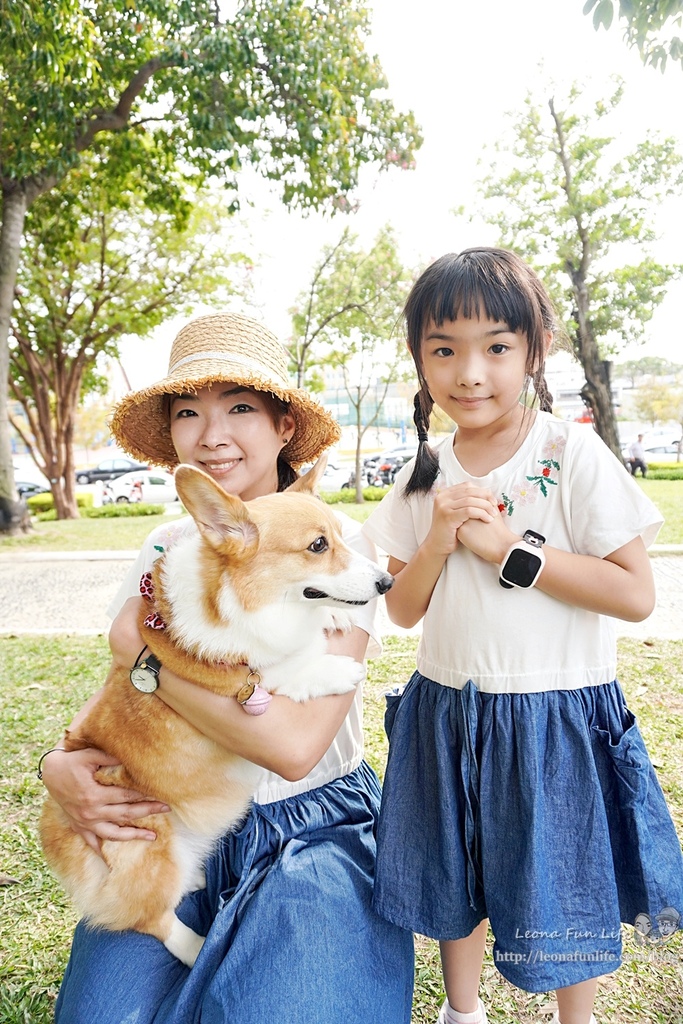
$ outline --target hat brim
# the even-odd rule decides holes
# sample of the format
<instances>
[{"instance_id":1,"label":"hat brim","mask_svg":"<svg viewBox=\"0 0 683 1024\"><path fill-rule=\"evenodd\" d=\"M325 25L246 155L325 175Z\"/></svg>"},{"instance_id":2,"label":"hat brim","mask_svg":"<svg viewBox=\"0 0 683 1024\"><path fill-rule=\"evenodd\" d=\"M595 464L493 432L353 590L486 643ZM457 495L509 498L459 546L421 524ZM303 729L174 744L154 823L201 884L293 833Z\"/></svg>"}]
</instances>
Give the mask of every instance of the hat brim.
<instances>
[{"instance_id":1,"label":"hat brim","mask_svg":"<svg viewBox=\"0 0 683 1024\"><path fill-rule=\"evenodd\" d=\"M180 463L171 439L170 424L164 401L164 396L191 393L203 387L217 383L216 370L202 374L201 366L195 366L192 374L181 380L176 377L169 377L145 389L128 394L115 407L110 426L111 431L120 447L136 459L172 469ZM286 389L275 386L272 380L266 380L253 373L247 374L230 374L229 382L238 384L271 394L288 404L289 410L295 421L295 430L282 455L294 468L314 460L326 449L338 441L341 436L340 427L328 412L305 391L296 388Z\"/></svg>"}]
</instances>

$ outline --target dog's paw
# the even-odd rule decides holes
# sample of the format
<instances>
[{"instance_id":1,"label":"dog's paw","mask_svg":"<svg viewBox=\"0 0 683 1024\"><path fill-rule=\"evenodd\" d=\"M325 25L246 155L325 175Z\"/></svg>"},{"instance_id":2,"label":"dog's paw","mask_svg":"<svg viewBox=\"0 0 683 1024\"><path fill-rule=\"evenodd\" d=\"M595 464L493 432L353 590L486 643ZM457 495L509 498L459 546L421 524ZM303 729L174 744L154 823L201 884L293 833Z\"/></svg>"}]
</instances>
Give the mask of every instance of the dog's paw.
<instances>
[{"instance_id":1,"label":"dog's paw","mask_svg":"<svg viewBox=\"0 0 683 1024\"><path fill-rule=\"evenodd\" d=\"M296 701L304 701L315 697L348 692L354 689L365 677L365 669L363 665L348 656L329 654L315 660L305 672L296 673L278 687L277 692Z\"/></svg>"},{"instance_id":2,"label":"dog's paw","mask_svg":"<svg viewBox=\"0 0 683 1024\"><path fill-rule=\"evenodd\" d=\"M325 631L329 633L337 631L348 634L355 624L355 619L352 613L343 609L329 609L329 620L325 625Z\"/></svg>"}]
</instances>

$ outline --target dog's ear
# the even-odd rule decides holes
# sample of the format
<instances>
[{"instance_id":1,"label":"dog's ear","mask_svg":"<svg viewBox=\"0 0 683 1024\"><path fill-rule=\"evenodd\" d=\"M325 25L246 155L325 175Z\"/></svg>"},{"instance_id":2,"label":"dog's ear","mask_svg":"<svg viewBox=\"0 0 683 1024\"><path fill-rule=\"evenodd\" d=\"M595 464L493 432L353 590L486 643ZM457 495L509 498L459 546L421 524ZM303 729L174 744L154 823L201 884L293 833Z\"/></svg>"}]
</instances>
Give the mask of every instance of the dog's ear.
<instances>
[{"instance_id":1,"label":"dog's ear","mask_svg":"<svg viewBox=\"0 0 683 1024\"><path fill-rule=\"evenodd\" d=\"M327 454L322 454L309 471L299 478L286 489L289 491L296 491L314 494L318 494L319 489L318 485L326 468L328 459Z\"/></svg>"},{"instance_id":2,"label":"dog's ear","mask_svg":"<svg viewBox=\"0 0 683 1024\"><path fill-rule=\"evenodd\" d=\"M246 504L237 497L226 493L209 475L191 465L180 465L175 472L176 490L183 504L193 518L206 541L213 547L225 554L244 557L257 549L259 536L257 527L249 515Z\"/></svg>"}]
</instances>

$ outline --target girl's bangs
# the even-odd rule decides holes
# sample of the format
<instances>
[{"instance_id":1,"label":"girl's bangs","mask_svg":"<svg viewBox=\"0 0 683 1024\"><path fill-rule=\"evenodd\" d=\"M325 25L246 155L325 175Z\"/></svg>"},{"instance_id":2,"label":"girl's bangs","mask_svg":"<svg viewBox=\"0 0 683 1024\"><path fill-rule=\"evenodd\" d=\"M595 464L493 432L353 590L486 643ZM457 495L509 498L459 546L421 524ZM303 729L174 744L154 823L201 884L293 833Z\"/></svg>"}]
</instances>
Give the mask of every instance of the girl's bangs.
<instances>
[{"instance_id":1,"label":"girl's bangs","mask_svg":"<svg viewBox=\"0 0 683 1024\"><path fill-rule=\"evenodd\" d=\"M534 326L529 316L529 296L522 293L507 280L493 280L489 274L482 274L478 268L465 265L464 267L454 267L446 280L442 280L428 305L427 315L435 324L440 325L446 320L468 319L473 317L506 323L512 332L521 331L528 336L532 334Z\"/></svg>"}]
</instances>

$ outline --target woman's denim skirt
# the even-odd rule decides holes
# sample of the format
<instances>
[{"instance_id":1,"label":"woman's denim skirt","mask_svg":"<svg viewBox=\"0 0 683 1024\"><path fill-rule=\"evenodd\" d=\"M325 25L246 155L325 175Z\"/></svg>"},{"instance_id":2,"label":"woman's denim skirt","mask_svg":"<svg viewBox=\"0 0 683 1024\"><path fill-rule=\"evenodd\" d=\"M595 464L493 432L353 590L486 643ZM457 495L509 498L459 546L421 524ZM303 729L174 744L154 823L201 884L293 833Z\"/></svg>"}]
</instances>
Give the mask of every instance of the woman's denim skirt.
<instances>
[{"instance_id":1,"label":"woman's denim skirt","mask_svg":"<svg viewBox=\"0 0 683 1024\"><path fill-rule=\"evenodd\" d=\"M254 805L239 833L226 836L207 866L207 889L188 895L177 910L180 918L208 939L191 971L154 938L132 932L114 933L78 926L56 1010L57 1024L233 1024L262 1024L270 1020L293 1024L410 1024L413 980L413 935L379 917L371 907L376 847L375 836L380 793L377 777L364 763L355 772L315 790L268 805Z\"/></svg>"},{"instance_id":2,"label":"woman's denim skirt","mask_svg":"<svg viewBox=\"0 0 683 1024\"><path fill-rule=\"evenodd\" d=\"M648 915L657 930L656 916L664 910L683 916L683 864L681 846L641 736L617 682L579 689L536 693L495 694L480 692L471 681L461 690L442 686L416 673L401 695L389 695L386 719L390 748L380 819L374 905L379 914L402 927L443 941L465 937L488 916L495 939L493 958L498 970L514 985L535 993L566 986L615 970L621 960L621 922L633 924L639 914Z\"/></svg>"}]
</instances>

